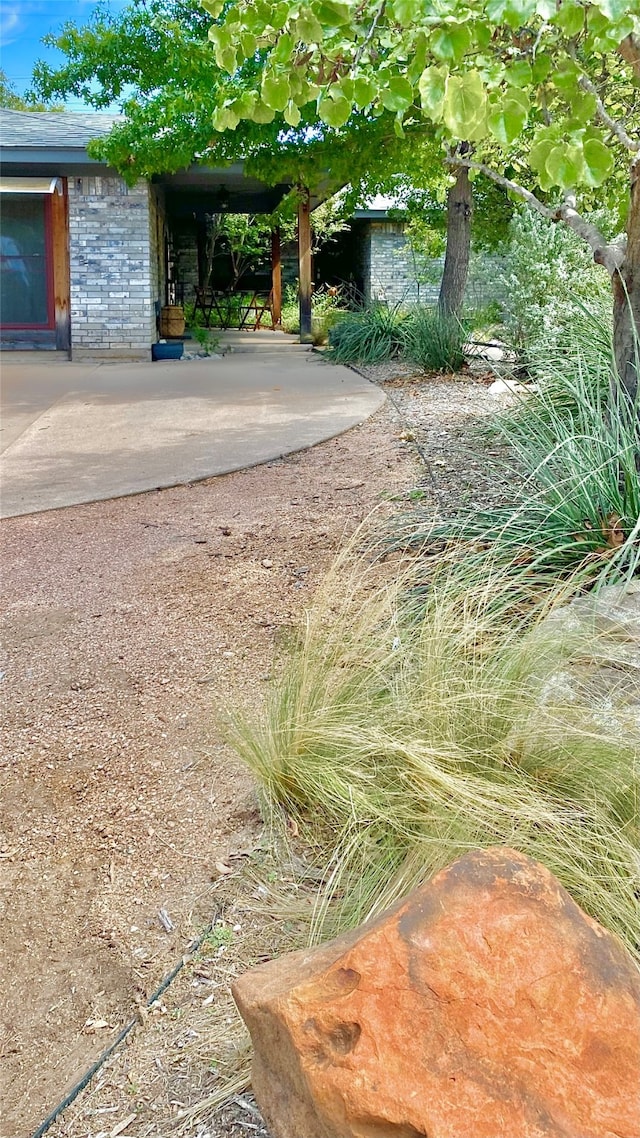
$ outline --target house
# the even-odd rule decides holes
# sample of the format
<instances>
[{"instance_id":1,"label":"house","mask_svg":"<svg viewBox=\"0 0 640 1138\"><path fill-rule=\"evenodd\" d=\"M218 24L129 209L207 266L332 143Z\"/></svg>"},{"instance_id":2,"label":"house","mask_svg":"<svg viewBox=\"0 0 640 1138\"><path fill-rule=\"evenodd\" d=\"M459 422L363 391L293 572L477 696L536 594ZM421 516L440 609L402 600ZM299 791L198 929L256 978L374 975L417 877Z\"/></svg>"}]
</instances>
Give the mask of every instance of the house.
<instances>
[{"instance_id":1,"label":"house","mask_svg":"<svg viewBox=\"0 0 640 1138\"><path fill-rule=\"evenodd\" d=\"M271 213L290 187L284 184L270 187L244 174L242 163L219 169L198 167L128 186L118 173L89 157L86 149L90 140L108 132L116 120L114 116L72 113L25 112L0 110L0 205L1 233L0 347L5 348L34 348L69 352L74 359L99 356L149 359L151 344L157 340L157 311L168 300L173 265L172 227L185 218L195 222L222 201L233 212ZM312 199L300 207L306 215L314 203ZM310 266L302 263L302 278Z\"/></svg>"},{"instance_id":2,"label":"house","mask_svg":"<svg viewBox=\"0 0 640 1138\"><path fill-rule=\"evenodd\" d=\"M157 316L162 305L193 299L194 291L203 281L203 252L207 214L225 209L232 213L271 213L292 187L288 184L269 186L246 174L241 163L222 168L195 167L128 185L118 173L87 155L89 141L110 131L118 117L100 114L25 112L2 109L0 113L0 185L1 235L0 348L60 350L77 359L100 356L148 359L157 335ZM365 298L412 301L416 292L401 222L389 220L387 201L373 201L369 209L357 211L346 232L317 256L314 268L316 279L330 283L349 281ZM309 212L319 199L309 198L300 204L299 241L283 260L290 280L300 280L303 337L310 320L312 262L309 240ZM252 285L273 293L277 317L282 277L282 260L276 231L270 273Z\"/></svg>"}]
</instances>

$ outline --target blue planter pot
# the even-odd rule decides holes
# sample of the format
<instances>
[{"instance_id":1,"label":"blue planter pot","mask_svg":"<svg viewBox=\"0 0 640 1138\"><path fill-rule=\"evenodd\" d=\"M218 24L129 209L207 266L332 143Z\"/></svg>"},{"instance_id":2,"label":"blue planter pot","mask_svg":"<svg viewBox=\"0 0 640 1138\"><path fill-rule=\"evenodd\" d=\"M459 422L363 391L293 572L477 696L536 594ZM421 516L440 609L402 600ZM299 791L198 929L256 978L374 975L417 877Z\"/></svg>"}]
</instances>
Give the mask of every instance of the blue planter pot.
<instances>
[{"instance_id":1,"label":"blue planter pot","mask_svg":"<svg viewBox=\"0 0 640 1138\"><path fill-rule=\"evenodd\" d=\"M152 358L154 361L167 360L178 360L183 356L184 350L184 345L182 341L173 341L171 342L158 342L152 345Z\"/></svg>"}]
</instances>

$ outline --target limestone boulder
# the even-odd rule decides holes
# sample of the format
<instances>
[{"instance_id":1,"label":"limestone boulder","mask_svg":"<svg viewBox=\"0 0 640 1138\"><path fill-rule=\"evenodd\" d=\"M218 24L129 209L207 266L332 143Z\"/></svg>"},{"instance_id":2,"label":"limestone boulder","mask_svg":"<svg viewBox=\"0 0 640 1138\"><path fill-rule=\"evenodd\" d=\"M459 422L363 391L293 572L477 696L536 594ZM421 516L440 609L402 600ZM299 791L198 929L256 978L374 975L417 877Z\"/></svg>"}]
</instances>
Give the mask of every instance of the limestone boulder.
<instances>
[{"instance_id":1,"label":"limestone boulder","mask_svg":"<svg viewBox=\"0 0 640 1138\"><path fill-rule=\"evenodd\" d=\"M496 848L466 854L382 917L318 949L297 952L252 969L237 981L233 994L255 1044L252 1086L274 1138L620 1138L640 1138L640 973L622 944L581 911L547 869L511 849Z\"/></svg>"}]
</instances>

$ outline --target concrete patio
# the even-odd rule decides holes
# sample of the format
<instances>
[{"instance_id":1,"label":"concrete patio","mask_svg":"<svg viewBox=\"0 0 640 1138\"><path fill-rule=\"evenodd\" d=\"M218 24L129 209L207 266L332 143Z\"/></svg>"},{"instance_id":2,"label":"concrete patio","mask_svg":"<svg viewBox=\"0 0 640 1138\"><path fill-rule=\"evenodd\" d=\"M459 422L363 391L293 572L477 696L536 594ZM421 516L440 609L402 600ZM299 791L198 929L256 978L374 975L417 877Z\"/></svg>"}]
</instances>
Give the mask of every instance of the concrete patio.
<instances>
[{"instance_id":1,"label":"concrete patio","mask_svg":"<svg viewBox=\"0 0 640 1138\"><path fill-rule=\"evenodd\" d=\"M349 369L327 363L314 352L277 349L274 336L267 352L237 350L221 359L203 359L161 363L71 363L51 353L5 353L1 361L2 386L0 440L0 517L16 516L187 483L268 461L319 443L361 423L380 407L385 397L381 391Z\"/></svg>"}]
</instances>

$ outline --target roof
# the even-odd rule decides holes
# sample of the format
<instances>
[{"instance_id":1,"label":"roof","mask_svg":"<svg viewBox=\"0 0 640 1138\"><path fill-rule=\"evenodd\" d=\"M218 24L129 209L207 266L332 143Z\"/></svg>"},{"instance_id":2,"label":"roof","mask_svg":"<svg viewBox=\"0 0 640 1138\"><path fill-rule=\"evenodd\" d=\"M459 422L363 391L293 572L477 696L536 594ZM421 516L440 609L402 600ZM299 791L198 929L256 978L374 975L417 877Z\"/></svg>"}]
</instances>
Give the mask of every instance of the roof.
<instances>
[{"instance_id":1,"label":"roof","mask_svg":"<svg viewBox=\"0 0 640 1138\"><path fill-rule=\"evenodd\" d=\"M87 167L95 168L101 165L87 155L86 147L91 140L107 134L122 117L115 115L68 112L31 112L17 111L0 108L0 156L5 173L38 174L45 168L48 174L58 175L80 173Z\"/></svg>"},{"instance_id":2,"label":"roof","mask_svg":"<svg viewBox=\"0 0 640 1138\"><path fill-rule=\"evenodd\" d=\"M124 121L124 116L73 112L25 112L1 108L0 113L0 155L4 175L33 176L41 175L60 176L100 172L108 169L104 164L89 157L85 148L91 140L106 135L116 123ZM234 207L239 212L271 213L291 187L288 183L269 186L244 174L243 162L223 167L192 167L172 175L161 175L153 179L166 187L167 195L176 199L174 206L190 213L211 210L211 194L224 188L232 195ZM323 195L313 199L315 205Z\"/></svg>"},{"instance_id":3,"label":"roof","mask_svg":"<svg viewBox=\"0 0 640 1138\"><path fill-rule=\"evenodd\" d=\"M4 148L50 149L59 147L85 149L91 139L107 134L116 122L122 121L122 116L114 115L68 112L25 112L1 108L0 113L0 145Z\"/></svg>"},{"instance_id":4,"label":"roof","mask_svg":"<svg viewBox=\"0 0 640 1138\"><path fill-rule=\"evenodd\" d=\"M403 208L404 204L400 196L391 196L379 194L367 200L365 204L354 211L354 218L361 220L369 219L372 220L384 220L388 218L389 211Z\"/></svg>"}]
</instances>

